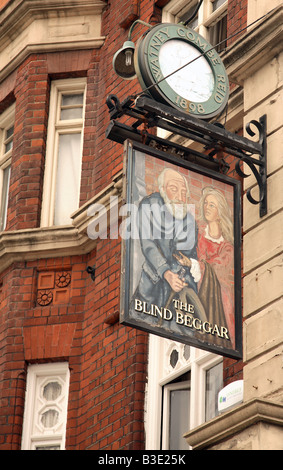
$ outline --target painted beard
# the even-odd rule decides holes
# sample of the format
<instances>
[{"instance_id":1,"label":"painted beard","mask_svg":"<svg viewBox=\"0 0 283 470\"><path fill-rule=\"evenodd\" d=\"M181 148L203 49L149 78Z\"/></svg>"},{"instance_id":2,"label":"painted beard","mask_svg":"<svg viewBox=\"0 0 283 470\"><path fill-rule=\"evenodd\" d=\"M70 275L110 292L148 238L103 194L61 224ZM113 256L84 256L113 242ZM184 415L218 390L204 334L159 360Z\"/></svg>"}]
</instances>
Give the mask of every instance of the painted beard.
<instances>
[{"instance_id":1,"label":"painted beard","mask_svg":"<svg viewBox=\"0 0 283 470\"><path fill-rule=\"evenodd\" d=\"M178 220L183 220L189 211L189 204L185 203L182 203L178 201L170 200L163 189L161 187L160 192L161 195L164 200L165 204L169 211L171 215L172 215Z\"/></svg>"}]
</instances>

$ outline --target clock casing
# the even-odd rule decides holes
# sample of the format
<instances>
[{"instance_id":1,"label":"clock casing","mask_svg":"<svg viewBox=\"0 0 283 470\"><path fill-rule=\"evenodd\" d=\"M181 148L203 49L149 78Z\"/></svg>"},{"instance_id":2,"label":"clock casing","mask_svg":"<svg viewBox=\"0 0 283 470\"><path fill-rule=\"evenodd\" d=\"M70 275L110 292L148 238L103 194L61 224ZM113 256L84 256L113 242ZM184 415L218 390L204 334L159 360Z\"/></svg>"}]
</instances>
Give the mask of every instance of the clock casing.
<instances>
[{"instance_id":1,"label":"clock casing","mask_svg":"<svg viewBox=\"0 0 283 470\"><path fill-rule=\"evenodd\" d=\"M229 95L229 82L225 68L219 55L209 42L195 31L180 24L163 23L153 27L143 36L139 39L135 53L135 69L142 89L151 95L155 100L181 110L202 119L209 119L218 115L223 111L227 103Z\"/></svg>"}]
</instances>

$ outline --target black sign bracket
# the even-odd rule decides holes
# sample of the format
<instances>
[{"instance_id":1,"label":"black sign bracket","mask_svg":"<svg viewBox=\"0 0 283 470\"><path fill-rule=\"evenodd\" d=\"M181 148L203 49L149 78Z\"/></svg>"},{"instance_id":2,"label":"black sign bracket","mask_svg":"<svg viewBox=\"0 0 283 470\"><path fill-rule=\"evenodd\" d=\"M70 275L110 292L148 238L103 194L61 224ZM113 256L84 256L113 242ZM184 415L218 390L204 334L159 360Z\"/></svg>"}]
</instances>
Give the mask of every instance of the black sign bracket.
<instances>
[{"instance_id":1,"label":"black sign bracket","mask_svg":"<svg viewBox=\"0 0 283 470\"><path fill-rule=\"evenodd\" d=\"M109 111L111 120L106 131L106 135L109 139L122 144L125 140L130 139L172 154L182 159L200 164L215 171L227 173L229 166L223 157L225 153L237 158L235 169L241 178L246 178L250 176L243 168L243 164L246 164L254 176L259 190L259 197L255 198L251 193L254 188L248 190L246 194L248 201L253 204L259 205L260 217L266 216L267 212L267 151L266 140L267 130L266 115L262 116L259 121L253 120L247 124L246 131L251 138L257 134L253 131L254 127L259 135L258 142L226 130L222 124L206 122L179 110L157 102L147 95L141 95L137 98L130 96L121 103L115 94L110 94L106 101ZM154 129L158 127L203 145L203 151L201 152L185 147L171 140L161 138L156 135ZM122 122L124 116L131 118Z\"/></svg>"}]
</instances>

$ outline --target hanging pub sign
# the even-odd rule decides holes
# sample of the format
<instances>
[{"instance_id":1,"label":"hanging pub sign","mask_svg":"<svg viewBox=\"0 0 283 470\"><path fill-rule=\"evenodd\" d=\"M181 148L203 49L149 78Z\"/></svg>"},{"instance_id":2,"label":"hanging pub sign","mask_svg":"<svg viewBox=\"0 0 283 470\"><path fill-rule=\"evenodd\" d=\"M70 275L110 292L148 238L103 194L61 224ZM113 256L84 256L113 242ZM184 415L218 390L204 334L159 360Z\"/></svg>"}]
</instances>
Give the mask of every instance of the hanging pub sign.
<instances>
[{"instance_id":1,"label":"hanging pub sign","mask_svg":"<svg viewBox=\"0 0 283 470\"><path fill-rule=\"evenodd\" d=\"M125 177L125 205L121 213L126 216L121 231L123 244L122 259L121 311L120 318L121 323L151 333L229 357L238 358L242 356L241 290L240 199L240 182L226 176L137 143L127 142L124 167Z\"/></svg>"}]
</instances>

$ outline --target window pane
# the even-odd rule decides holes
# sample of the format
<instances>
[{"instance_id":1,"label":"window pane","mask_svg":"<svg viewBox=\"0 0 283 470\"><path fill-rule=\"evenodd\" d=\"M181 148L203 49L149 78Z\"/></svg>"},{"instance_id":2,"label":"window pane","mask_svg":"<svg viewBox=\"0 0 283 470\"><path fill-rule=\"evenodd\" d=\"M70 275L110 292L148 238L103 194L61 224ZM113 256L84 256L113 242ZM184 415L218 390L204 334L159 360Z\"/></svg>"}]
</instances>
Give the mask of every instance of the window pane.
<instances>
[{"instance_id":1,"label":"window pane","mask_svg":"<svg viewBox=\"0 0 283 470\"><path fill-rule=\"evenodd\" d=\"M218 415L218 407L217 402L218 398L218 394L221 389L223 385L223 366L222 362L221 362L210 369L206 371L206 402L205 417L206 421Z\"/></svg>"},{"instance_id":2,"label":"window pane","mask_svg":"<svg viewBox=\"0 0 283 470\"><path fill-rule=\"evenodd\" d=\"M61 394L62 389L61 385L57 382L50 382L44 387L43 392L43 396L46 400L51 401L53 401L57 399Z\"/></svg>"},{"instance_id":3,"label":"window pane","mask_svg":"<svg viewBox=\"0 0 283 470\"><path fill-rule=\"evenodd\" d=\"M184 13L181 12L180 20L179 21L184 23L191 18L194 14L197 8L197 3L196 3ZM195 29L198 25L198 11L196 14L188 24L186 24L186 26L192 29Z\"/></svg>"},{"instance_id":4,"label":"window pane","mask_svg":"<svg viewBox=\"0 0 283 470\"><path fill-rule=\"evenodd\" d=\"M41 421L43 425L45 428L49 428L53 427L57 424L59 417L59 412L56 410L50 409L42 414L41 419Z\"/></svg>"},{"instance_id":5,"label":"window pane","mask_svg":"<svg viewBox=\"0 0 283 470\"><path fill-rule=\"evenodd\" d=\"M13 145L13 140L14 126L12 126L6 131L5 142L5 153L12 149Z\"/></svg>"},{"instance_id":6,"label":"window pane","mask_svg":"<svg viewBox=\"0 0 283 470\"><path fill-rule=\"evenodd\" d=\"M162 448L170 450L187 450L190 448L183 436L190 428L190 402L191 372L187 371L186 373L178 376L172 381L163 387L163 404L162 433Z\"/></svg>"},{"instance_id":7,"label":"window pane","mask_svg":"<svg viewBox=\"0 0 283 470\"><path fill-rule=\"evenodd\" d=\"M79 94L70 95L72 94L70 94L62 95L61 108L61 113L60 118L61 120L78 119L82 118L83 100L83 93Z\"/></svg>"},{"instance_id":8,"label":"window pane","mask_svg":"<svg viewBox=\"0 0 283 470\"><path fill-rule=\"evenodd\" d=\"M82 118L82 108L76 107L78 108L62 108L61 111L60 119L63 120L79 119Z\"/></svg>"},{"instance_id":9,"label":"window pane","mask_svg":"<svg viewBox=\"0 0 283 470\"><path fill-rule=\"evenodd\" d=\"M6 132L6 137L7 139L13 135L14 130L14 126L11 126Z\"/></svg>"},{"instance_id":10,"label":"window pane","mask_svg":"<svg viewBox=\"0 0 283 470\"><path fill-rule=\"evenodd\" d=\"M60 445L48 445L44 446L36 446L36 450L45 450L43 451L50 450L60 450Z\"/></svg>"},{"instance_id":11,"label":"window pane","mask_svg":"<svg viewBox=\"0 0 283 470\"><path fill-rule=\"evenodd\" d=\"M190 346L186 345L184 347L184 352L183 354L185 359L188 360L189 360L190 356Z\"/></svg>"},{"instance_id":12,"label":"window pane","mask_svg":"<svg viewBox=\"0 0 283 470\"><path fill-rule=\"evenodd\" d=\"M226 2L226 0L214 0L213 5L213 11L217 10L218 8Z\"/></svg>"},{"instance_id":13,"label":"window pane","mask_svg":"<svg viewBox=\"0 0 283 470\"><path fill-rule=\"evenodd\" d=\"M0 205L0 231L4 230L6 226L7 211L8 201L9 186L10 178L11 166L8 166L3 172L3 182L1 198Z\"/></svg>"},{"instance_id":14,"label":"window pane","mask_svg":"<svg viewBox=\"0 0 283 470\"><path fill-rule=\"evenodd\" d=\"M10 150L11 150L13 146L13 142L12 140L6 143L8 144L5 144L5 153L6 153Z\"/></svg>"},{"instance_id":15,"label":"window pane","mask_svg":"<svg viewBox=\"0 0 283 470\"><path fill-rule=\"evenodd\" d=\"M218 53L225 49L227 45L227 41L225 41L227 38L227 15L224 16L224 17L215 24L214 25L209 27L209 37L210 43L214 46L216 46L216 49ZM219 44L219 46L215 45Z\"/></svg>"},{"instance_id":16,"label":"window pane","mask_svg":"<svg viewBox=\"0 0 283 470\"><path fill-rule=\"evenodd\" d=\"M183 434L189 430L189 413L190 395L190 391L188 387L184 389L170 391L170 418L169 441L169 450L188 450L189 446L183 436Z\"/></svg>"},{"instance_id":17,"label":"window pane","mask_svg":"<svg viewBox=\"0 0 283 470\"><path fill-rule=\"evenodd\" d=\"M62 97L62 106L83 105L83 93L79 93L81 94L63 94Z\"/></svg>"},{"instance_id":18,"label":"window pane","mask_svg":"<svg viewBox=\"0 0 283 470\"><path fill-rule=\"evenodd\" d=\"M70 224L71 220L70 216L78 207L80 183L81 159L81 133L76 133L72 134L62 134L59 138L59 147L57 173L55 201L54 225L59 225Z\"/></svg>"},{"instance_id":19,"label":"window pane","mask_svg":"<svg viewBox=\"0 0 283 470\"><path fill-rule=\"evenodd\" d=\"M178 351L175 349L171 352L170 357L170 366L171 364L172 368L176 368L175 367L177 364L179 357Z\"/></svg>"}]
</instances>

